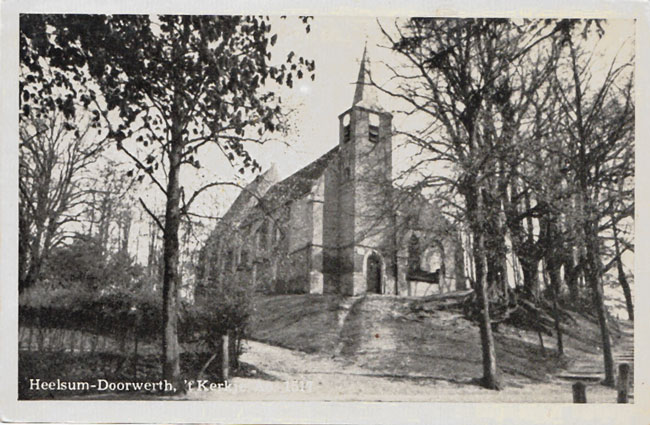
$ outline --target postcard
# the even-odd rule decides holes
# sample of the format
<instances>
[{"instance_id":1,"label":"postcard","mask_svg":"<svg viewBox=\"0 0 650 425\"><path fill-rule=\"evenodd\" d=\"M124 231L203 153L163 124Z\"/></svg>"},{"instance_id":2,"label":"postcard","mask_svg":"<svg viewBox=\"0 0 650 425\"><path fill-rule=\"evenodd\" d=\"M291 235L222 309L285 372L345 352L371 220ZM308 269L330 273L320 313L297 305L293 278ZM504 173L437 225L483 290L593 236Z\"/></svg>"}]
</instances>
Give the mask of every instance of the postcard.
<instances>
[{"instance_id":1,"label":"postcard","mask_svg":"<svg viewBox=\"0 0 650 425\"><path fill-rule=\"evenodd\" d=\"M3 3L3 49L2 238L2 420L11 422L408 423L642 423L647 417L647 369L640 363L647 345L646 270L645 116L648 111L648 2L529 3L525 5L427 2L242 3L120 2L8 2Z\"/></svg>"}]
</instances>

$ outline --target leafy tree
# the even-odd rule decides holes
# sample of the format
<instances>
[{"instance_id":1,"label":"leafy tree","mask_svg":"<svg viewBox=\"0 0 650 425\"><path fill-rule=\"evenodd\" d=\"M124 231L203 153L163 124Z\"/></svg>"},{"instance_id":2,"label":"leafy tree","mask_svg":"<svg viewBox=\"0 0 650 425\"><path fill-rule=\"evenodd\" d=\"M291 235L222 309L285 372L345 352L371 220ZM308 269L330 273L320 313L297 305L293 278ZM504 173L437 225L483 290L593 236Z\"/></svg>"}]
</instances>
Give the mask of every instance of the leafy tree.
<instances>
[{"instance_id":1,"label":"leafy tree","mask_svg":"<svg viewBox=\"0 0 650 425\"><path fill-rule=\"evenodd\" d=\"M267 89L271 81L291 87L295 78L301 78L314 70L314 63L291 53L284 64L272 66L270 48L276 41L278 35L272 34L269 17L228 16L22 15L21 20L21 53L26 64L39 74L39 58L47 57L52 67L73 73L83 83L88 75L98 87L98 93L92 92L83 100L109 128L108 136L136 165L136 173L141 180L146 176L163 192L166 202L164 219L151 214L164 233L163 319L163 378L180 386L179 353L177 331L178 291L181 281L179 270L179 229L182 215L190 213L190 206L202 192L225 182L208 182L187 197L181 181L181 169L187 167L200 168L199 149L209 144L216 146L242 174L247 168L259 169L258 163L248 154L246 143L259 141L266 134L281 129L281 111L278 95ZM130 142L140 145L137 151L127 148ZM301 19L309 32L308 17ZM143 208L150 210L141 199Z\"/></svg>"},{"instance_id":2,"label":"leafy tree","mask_svg":"<svg viewBox=\"0 0 650 425\"><path fill-rule=\"evenodd\" d=\"M105 286L109 272L100 241L92 238L76 237L68 244L57 247L52 253L43 274L53 287L71 288L81 287L95 293Z\"/></svg>"}]
</instances>

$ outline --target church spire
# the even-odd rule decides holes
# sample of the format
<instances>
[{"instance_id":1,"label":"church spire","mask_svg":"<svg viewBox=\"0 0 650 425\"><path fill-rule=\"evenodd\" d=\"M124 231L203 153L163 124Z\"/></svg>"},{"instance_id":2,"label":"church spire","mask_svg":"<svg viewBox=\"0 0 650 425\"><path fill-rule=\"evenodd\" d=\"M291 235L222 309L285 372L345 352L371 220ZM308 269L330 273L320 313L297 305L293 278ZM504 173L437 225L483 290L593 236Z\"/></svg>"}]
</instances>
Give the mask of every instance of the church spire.
<instances>
[{"instance_id":1,"label":"church spire","mask_svg":"<svg viewBox=\"0 0 650 425\"><path fill-rule=\"evenodd\" d=\"M370 62L367 51L367 43L366 41L362 57L353 100L353 106L360 106L379 111L383 111L378 101L377 90L372 84L370 70Z\"/></svg>"}]
</instances>

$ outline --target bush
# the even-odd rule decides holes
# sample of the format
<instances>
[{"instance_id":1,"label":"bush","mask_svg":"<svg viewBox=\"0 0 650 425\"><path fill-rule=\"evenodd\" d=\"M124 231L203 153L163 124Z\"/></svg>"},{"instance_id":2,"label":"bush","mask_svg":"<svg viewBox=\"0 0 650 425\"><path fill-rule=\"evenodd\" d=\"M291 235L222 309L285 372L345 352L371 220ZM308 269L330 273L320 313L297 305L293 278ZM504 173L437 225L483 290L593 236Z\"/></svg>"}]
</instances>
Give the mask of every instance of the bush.
<instances>
[{"instance_id":1,"label":"bush","mask_svg":"<svg viewBox=\"0 0 650 425\"><path fill-rule=\"evenodd\" d=\"M78 330L113 337L121 337L127 332L135 332L139 339L150 342L159 341L162 333L162 298L159 292L146 291L128 292L121 290L108 291L98 294L93 291L73 287L50 290L35 288L21 295L19 310L19 325ZM229 332L235 342L244 337L250 314L250 299L244 291L236 291L231 295L202 298L195 303L181 303L179 310L179 339L180 343L199 344L211 352L220 347L221 336Z\"/></svg>"}]
</instances>

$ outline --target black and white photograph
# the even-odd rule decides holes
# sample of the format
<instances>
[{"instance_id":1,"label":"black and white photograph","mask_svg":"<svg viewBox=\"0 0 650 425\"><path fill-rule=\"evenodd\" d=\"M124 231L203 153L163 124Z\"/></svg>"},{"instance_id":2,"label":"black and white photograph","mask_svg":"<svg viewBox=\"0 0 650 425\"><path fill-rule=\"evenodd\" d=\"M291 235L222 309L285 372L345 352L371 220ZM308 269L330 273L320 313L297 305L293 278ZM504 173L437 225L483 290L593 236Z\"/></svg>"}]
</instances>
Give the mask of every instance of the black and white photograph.
<instances>
[{"instance_id":1,"label":"black and white photograph","mask_svg":"<svg viewBox=\"0 0 650 425\"><path fill-rule=\"evenodd\" d=\"M194 402L329 402L419 405L456 404L458 409L499 402L501 415L517 404L633 404L641 382L635 378L635 312L638 300L635 268L639 204L634 201L645 162L637 153L638 43L642 44L634 15L456 16L405 9L399 13L262 13L148 13L24 12L16 14L17 79L9 82L17 96L15 113L8 118L17 129L14 151L16 196L1 208L15 210L14 272L1 285L11 287L16 344L5 348L16 359L12 402L175 402L174 407Z\"/></svg>"}]
</instances>

